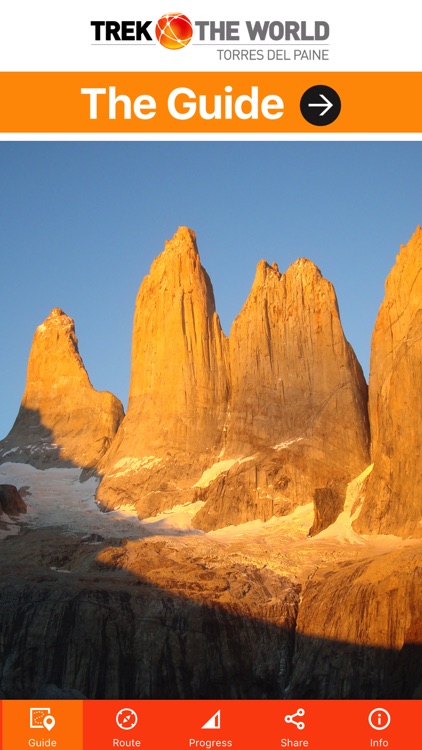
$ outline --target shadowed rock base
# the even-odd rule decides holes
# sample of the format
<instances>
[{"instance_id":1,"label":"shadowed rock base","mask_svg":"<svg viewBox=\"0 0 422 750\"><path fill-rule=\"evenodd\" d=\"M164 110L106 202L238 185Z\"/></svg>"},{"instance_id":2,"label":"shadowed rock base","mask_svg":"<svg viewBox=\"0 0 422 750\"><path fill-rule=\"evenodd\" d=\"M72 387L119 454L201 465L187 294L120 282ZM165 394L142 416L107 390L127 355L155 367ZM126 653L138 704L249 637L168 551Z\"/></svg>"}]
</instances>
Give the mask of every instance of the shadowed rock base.
<instances>
[{"instance_id":1,"label":"shadowed rock base","mask_svg":"<svg viewBox=\"0 0 422 750\"><path fill-rule=\"evenodd\" d=\"M195 536L166 539L153 537L141 542L102 542L99 546L76 536L62 536L58 545L57 530L43 529L6 541L0 576L0 690L5 698L27 698L43 694L50 684L69 695L73 690L89 698L387 698L410 698L419 696L421 668L421 592L420 545L370 557L348 545L342 549L331 544L320 546L306 540L274 555L273 541L221 544ZM263 555L273 563L263 565Z\"/></svg>"}]
</instances>

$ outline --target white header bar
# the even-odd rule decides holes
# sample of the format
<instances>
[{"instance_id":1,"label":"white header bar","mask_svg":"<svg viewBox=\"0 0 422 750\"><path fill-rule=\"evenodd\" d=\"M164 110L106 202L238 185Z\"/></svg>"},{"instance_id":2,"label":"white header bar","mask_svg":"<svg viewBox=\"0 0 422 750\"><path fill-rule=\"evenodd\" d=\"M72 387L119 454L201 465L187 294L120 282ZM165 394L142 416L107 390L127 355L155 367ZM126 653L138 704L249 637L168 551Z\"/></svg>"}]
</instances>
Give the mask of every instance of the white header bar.
<instances>
[{"instance_id":1,"label":"white header bar","mask_svg":"<svg viewBox=\"0 0 422 750\"><path fill-rule=\"evenodd\" d=\"M241 2L202 2L182 0L175 9L172 3L96 0L86 3L63 4L54 0L24 1L4 5L0 11L0 71L7 71L249 71L421 71L421 44L422 12L419 2L404 0L396 6L360 0L348 5L327 0L283 3L261 0L255 6ZM191 21L193 31L190 43L179 49L166 49L156 38L156 26L159 19L177 10Z\"/></svg>"}]
</instances>

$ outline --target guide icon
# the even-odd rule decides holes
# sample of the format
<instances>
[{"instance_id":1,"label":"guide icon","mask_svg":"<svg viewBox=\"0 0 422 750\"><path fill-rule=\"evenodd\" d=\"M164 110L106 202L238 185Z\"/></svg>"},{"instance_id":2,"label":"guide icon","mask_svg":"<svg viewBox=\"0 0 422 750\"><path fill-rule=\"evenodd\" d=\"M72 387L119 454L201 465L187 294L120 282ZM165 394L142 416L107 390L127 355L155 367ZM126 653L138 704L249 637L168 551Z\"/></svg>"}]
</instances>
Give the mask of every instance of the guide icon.
<instances>
[{"instance_id":1,"label":"guide icon","mask_svg":"<svg viewBox=\"0 0 422 750\"><path fill-rule=\"evenodd\" d=\"M55 718L51 714L51 709L48 707L30 707L30 729L41 729L45 728L49 731L51 731L55 725Z\"/></svg>"}]
</instances>

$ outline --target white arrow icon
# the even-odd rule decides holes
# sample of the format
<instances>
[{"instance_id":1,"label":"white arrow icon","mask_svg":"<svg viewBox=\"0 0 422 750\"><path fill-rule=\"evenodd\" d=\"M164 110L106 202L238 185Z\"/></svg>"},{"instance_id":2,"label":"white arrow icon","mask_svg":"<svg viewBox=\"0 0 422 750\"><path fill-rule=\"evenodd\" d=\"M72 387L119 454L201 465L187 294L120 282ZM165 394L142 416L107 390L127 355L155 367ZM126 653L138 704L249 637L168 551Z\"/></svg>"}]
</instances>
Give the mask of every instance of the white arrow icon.
<instances>
[{"instance_id":1,"label":"white arrow icon","mask_svg":"<svg viewBox=\"0 0 422 750\"><path fill-rule=\"evenodd\" d=\"M318 114L321 116L325 115L331 108L333 105L333 103L329 101L325 95L321 93L320 96L324 101L324 103L311 103L307 106L312 107L325 108Z\"/></svg>"}]
</instances>

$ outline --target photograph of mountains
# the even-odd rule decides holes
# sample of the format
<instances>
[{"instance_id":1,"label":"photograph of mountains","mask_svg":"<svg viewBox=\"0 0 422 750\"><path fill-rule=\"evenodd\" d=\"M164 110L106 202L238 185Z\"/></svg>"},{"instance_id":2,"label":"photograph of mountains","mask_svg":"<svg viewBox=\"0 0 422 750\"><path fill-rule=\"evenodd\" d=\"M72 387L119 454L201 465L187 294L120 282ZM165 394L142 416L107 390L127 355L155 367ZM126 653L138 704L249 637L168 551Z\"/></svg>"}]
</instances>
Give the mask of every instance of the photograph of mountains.
<instances>
[{"instance_id":1,"label":"photograph of mountains","mask_svg":"<svg viewBox=\"0 0 422 750\"><path fill-rule=\"evenodd\" d=\"M0 470L0 698L48 698L413 699L422 697L422 231L420 225L422 148L420 143L1 143L4 180L1 192L0 238L3 268L2 359ZM345 298L347 339L341 299Z\"/></svg>"}]
</instances>

